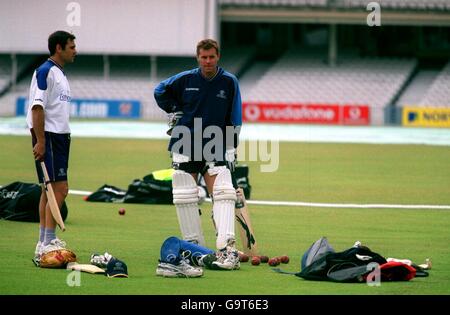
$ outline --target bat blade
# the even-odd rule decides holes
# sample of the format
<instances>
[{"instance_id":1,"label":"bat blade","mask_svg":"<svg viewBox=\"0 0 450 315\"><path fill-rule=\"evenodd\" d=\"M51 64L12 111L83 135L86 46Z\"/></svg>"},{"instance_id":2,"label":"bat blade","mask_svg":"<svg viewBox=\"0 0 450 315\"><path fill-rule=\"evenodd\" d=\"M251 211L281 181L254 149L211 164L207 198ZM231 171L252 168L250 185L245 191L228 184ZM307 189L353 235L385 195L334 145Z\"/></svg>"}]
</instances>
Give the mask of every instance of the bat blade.
<instances>
[{"instance_id":1,"label":"bat blade","mask_svg":"<svg viewBox=\"0 0 450 315\"><path fill-rule=\"evenodd\" d=\"M56 222L59 226L62 231L65 231L65 227L56 198L54 192L52 185L51 185L47 170L44 162L41 162L41 166L44 176L44 185L46 192L48 202L52 215Z\"/></svg>"},{"instance_id":2,"label":"bat blade","mask_svg":"<svg viewBox=\"0 0 450 315\"><path fill-rule=\"evenodd\" d=\"M79 264L75 262L73 262L68 264L67 265L66 269L71 270L73 270L85 272L93 274L102 274L106 271L97 266L90 264Z\"/></svg>"},{"instance_id":3,"label":"bat blade","mask_svg":"<svg viewBox=\"0 0 450 315\"><path fill-rule=\"evenodd\" d=\"M247 255L252 256L258 256L257 242L256 241L247 205L244 194L242 188L237 189L239 195L238 198L240 198L242 202L238 202L235 208L235 216L238 223L238 228L243 248L243 252Z\"/></svg>"}]
</instances>

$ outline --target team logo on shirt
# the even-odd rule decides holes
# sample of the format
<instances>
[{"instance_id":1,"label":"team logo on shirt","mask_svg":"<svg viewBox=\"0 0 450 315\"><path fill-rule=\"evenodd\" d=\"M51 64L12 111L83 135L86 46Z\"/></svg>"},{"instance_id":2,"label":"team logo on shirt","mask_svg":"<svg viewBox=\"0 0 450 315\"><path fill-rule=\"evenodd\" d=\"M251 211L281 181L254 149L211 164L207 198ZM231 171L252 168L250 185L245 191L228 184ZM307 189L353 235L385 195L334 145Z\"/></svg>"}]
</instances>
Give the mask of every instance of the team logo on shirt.
<instances>
[{"instance_id":1,"label":"team logo on shirt","mask_svg":"<svg viewBox=\"0 0 450 315\"><path fill-rule=\"evenodd\" d=\"M71 101L71 99L70 95L67 95L63 93L61 93L59 97L60 101L64 101L69 102Z\"/></svg>"},{"instance_id":2,"label":"team logo on shirt","mask_svg":"<svg viewBox=\"0 0 450 315\"><path fill-rule=\"evenodd\" d=\"M59 171L58 176L66 176L67 175L64 168L60 168Z\"/></svg>"},{"instance_id":3,"label":"team logo on shirt","mask_svg":"<svg viewBox=\"0 0 450 315\"><path fill-rule=\"evenodd\" d=\"M226 94L224 90L220 90L218 94L217 93L216 97L224 99L228 99L227 98Z\"/></svg>"}]
</instances>

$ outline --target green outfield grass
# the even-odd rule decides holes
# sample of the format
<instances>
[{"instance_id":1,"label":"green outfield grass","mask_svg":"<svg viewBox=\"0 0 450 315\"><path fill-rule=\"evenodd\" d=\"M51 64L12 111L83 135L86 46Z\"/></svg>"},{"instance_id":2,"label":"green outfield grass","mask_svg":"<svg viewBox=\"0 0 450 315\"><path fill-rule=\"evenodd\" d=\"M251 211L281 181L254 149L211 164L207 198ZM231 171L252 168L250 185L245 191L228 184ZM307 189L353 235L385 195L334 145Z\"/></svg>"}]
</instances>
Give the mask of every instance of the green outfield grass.
<instances>
[{"instance_id":1,"label":"green outfield grass","mask_svg":"<svg viewBox=\"0 0 450 315\"><path fill-rule=\"evenodd\" d=\"M429 257L434 262L429 278L416 278L408 282L383 283L378 287L370 287L365 284L345 284L309 281L294 276L275 273L266 265L254 266L242 262L241 270L229 272L205 270L204 277L197 279L168 279L155 276L160 247L167 237L180 234L174 207L169 205L148 205L126 204L126 216L119 216L117 212L123 204L91 203L83 201L82 196L70 195L67 200L69 214L66 222L67 232L57 234L77 253L80 263L88 263L90 253L107 251L127 263L130 279L109 279L100 275L81 274L80 287L71 287L66 284L67 270L37 269L31 262L38 234L38 224L0 220L0 294L122 294L259 295L360 294L364 295L435 294L450 294L450 210L312 208L302 207L250 206L251 216L261 253L269 256L290 255L290 264L280 266L287 271L295 272L300 270L300 257L312 243L322 236L327 236L332 246L338 251L348 249L357 239L385 257L408 258L419 264ZM411 204L450 205L450 148L436 146L281 143L279 169L273 173L260 173L258 162L246 162L250 167L250 182L252 186L252 199L267 200L343 203ZM141 178L154 170L170 167L170 162L166 150L166 141L73 138L70 161L69 182L71 189L94 191L105 183L126 189L135 178ZM36 182L29 137L11 136L0 136L0 186L16 181ZM204 203L202 220L207 243L211 248L215 243L209 203Z\"/></svg>"}]
</instances>

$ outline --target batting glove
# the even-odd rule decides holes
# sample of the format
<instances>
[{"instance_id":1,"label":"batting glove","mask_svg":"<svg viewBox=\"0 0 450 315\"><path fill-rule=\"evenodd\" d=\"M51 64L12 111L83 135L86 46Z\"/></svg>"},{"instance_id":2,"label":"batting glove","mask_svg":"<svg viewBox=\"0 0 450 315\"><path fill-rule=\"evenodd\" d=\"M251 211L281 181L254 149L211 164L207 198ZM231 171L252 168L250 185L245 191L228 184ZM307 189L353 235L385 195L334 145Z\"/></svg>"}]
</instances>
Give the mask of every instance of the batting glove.
<instances>
[{"instance_id":1,"label":"batting glove","mask_svg":"<svg viewBox=\"0 0 450 315\"><path fill-rule=\"evenodd\" d=\"M169 113L168 116L168 124L169 128L167 132L168 135L171 135L173 129L177 124L180 119L183 115L183 112L181 111L176 111L178 112Z\"/></svg>"},{"instance_id":2,"label":"batting glove","mask_svg":"<svg viewBox=\"0 0 450 315\"><path fill-rule=\"evenodd\" d=\"M225 159L230 172L234 172L235 171L236 161L237 156L236 155L236 149L234 148L230 149L227 149L225 153Z\"/></svg>"},{"instance_id":3,"label":"batting glove","mask_svg":"<svg viewBox=\"0 0 450 315\"><path fill-rule=\"evenodd\" d=\"M114 257L107 252L106 252L102 255L95 253L91 255L90 263L97 266L102 268L106 268L107 265L110 260Z\"/></svg>"}]
</instances>

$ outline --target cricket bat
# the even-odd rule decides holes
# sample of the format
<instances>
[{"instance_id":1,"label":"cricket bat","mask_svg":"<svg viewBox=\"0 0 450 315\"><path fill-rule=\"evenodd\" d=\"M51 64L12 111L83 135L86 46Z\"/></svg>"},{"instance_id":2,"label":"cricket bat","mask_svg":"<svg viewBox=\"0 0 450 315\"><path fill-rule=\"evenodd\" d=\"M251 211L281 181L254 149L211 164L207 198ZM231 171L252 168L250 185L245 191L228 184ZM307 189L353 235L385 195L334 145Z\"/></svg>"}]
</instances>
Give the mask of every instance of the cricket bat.
<instances>
[{"instance_id":1,"label":"cricket bat","mask_svg":"<svg viewBox=\"0 0 450 315\"><path fill-rule=\"evenodd\" d=\"M42 160L41 162L41 166L44 176L44 185L46 192L48 202L52 215L56 222L59 226L62 231L65 231L65 227L59 208L54 192L52 185L51 185L47 170L44 162Z\"/></svg>"},{"instance_id":2,"label":"cricket bat","mask_svg":"<svg viewBox=\"0 0 450 315\"><path fill-rule=\"evenodd\" d=\"M90 264L79 264L75 262L70 262L72 263L68 263L66 269L71 270L73 270L85 272L93 274L102 274L106 271L97 266Z\"/></svg>"},{"instance_id":3,"label":"cricket bat","mask_svg":"<svg viewBox=\"0 0 450 315\"><path fill-rule=\"evenodd\" d=\"M238 228L243 248L242 249L245 254L251 256L258 256L257 244L251 222L243 189L239 187L237 190L237 196L238 200L235 207L235 216L238 223Z\"/></svg>"}]
</instances>

